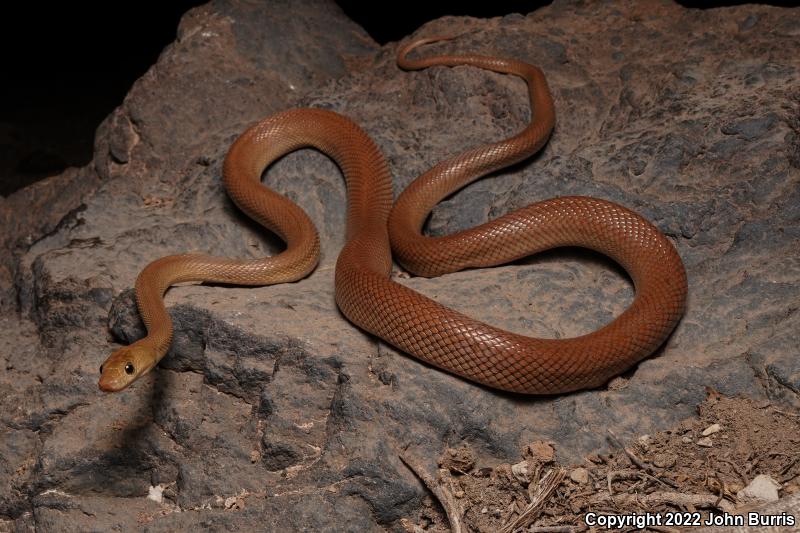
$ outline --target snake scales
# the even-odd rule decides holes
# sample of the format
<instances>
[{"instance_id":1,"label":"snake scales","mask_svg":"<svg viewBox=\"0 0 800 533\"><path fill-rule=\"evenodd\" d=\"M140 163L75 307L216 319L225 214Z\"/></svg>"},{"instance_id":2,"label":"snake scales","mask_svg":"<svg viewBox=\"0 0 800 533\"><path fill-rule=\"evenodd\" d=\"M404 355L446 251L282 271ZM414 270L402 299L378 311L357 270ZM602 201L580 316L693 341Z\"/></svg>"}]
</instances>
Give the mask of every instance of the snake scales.
<instances>
[{"instance_id":1,"label":"snake scales","mask_svg":"<svg viewBox=\"0 0 800 533\"><path fill-rule=\"evenodd\" d=\"M435 239L420 234L426 217L441 199L482 176L528 158L544 145L555 123L554 106L546 81L539 68L518 61L474 55L408 59L407 54L418 46L447 38L439 37L415 41L399 50L398 65L410 71L437 65L468 65L521 77L528 85L532 116L529 126L509 139L481 146L442 162L415 180L400 196L392 209L391 173L379 148L357 125L341 115L323 109L295 109L272 115L248 129L232 144L224 163L224 182L229 195L244 212L286 241L286 250L277 256L254 260L239 260L201 255L175 255L150 262L136 280L137 303L149 335L113 353L101 366L100 389L107 391L122 390L154 367L169 349L173 327L163 303L163 294L172 284L191 280L245 285L264 285L298 280L310 274L319 260L319 238L314 225L301 208L261 184L261 174L270 163L294 150L312 146L335 160L345 176L348 196L347 241L338 258L335 273L336 304L351 322L415 357L460 376L496 388L529 394L552 394L599 386L653 352L666 339L683 313L687 290L686 274L680 257L665 236L641 216L612 202L586 197L561 197L539 202L471 229ZM421 276L434 276L467 268L497 265L561 245L587 247L613 258L630 274L637 292L628 309L606 326L585 336L565 339L538 339L511 333L471 319L389 279L393 254L406 269Z\"/></svg>"}]
</instances>

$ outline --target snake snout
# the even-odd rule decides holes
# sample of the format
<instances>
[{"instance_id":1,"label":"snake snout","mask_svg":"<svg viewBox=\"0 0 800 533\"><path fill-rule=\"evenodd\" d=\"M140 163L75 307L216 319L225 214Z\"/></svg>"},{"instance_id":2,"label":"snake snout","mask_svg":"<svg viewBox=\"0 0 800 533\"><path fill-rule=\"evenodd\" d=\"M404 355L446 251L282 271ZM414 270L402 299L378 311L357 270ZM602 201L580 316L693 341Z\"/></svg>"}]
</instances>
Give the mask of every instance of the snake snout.
<instances>
[{"instance_id":1,"label":"snake snout","mask_svg":"<svg viewBox=\"0 0 800 533\"><path fill-rule=\"evenodd\" d=\"M148 371L154 366L154 358L152 352L148 347L136 345L119 348L100 366L101 375L98 384L99 388L106 392L115 392L123 390Z\"/></svg>"}]
</instances>

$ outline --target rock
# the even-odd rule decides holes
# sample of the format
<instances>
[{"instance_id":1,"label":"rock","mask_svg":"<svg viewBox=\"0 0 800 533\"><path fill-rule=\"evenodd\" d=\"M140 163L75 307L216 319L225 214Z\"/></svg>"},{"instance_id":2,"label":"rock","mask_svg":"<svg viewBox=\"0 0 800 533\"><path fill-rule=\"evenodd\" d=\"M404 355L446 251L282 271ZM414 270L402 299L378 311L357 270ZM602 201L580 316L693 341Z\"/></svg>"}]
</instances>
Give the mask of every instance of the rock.
<instances>
[{"instance_id":1,"label":"rock","mask_svg":"<svg viewBox=\"0 0 800 533\"><path fill-rule=\"evenodd\" d=\"M709 426L702 432L703 437L704 436L708 436L715 433L719 432L721 429L721 425L716 423Z\"/></svg>"},{"instance_id":2,"label":"rock","mask_svg":"<svg viewBox=\"0 0 800 533\"><path fill-rule=\"evenodd\" d=\"M686 316L656 355L638 364L611 386L560 396L531 399L492 391L417 362L352 326L338 313L333 296L333 271L345 224L345 187L333 162L308 149L286 157L267 171L263 182L301 203L319 228L324 253L312 276L296 283L261 288L194 285L173 288L166 303L176 323L174 345L159 367L120 395L102 395L96 388L98 367L111 350L144 334L130 292L139 271L156 257L189 251L253 258L281 251L282 243L242 215L224 193L220 178L225 152L244 127L273 112L300 105L336 109L362 124L388 156L396 194L427 168L456 152L511 135L524 126L530 112L520 80L467 67L403 72L393 63L398 43L379 47L331 2L244 2L215 0L186 13L174 42L98 129L93 164L18 191L0 202L0 516L16 529L130 530L140 514L151 517L150 530L330 530L384 531L417 514L429 492L396 458L410 445L433 466L445 447L468 443L478 465L512 463L532 439L545 442L527 449L528 460L554 461L553 441L564 463L606 446L607 428L622 436L649 434L694 415L707 389L774 402L795 398L800 386L796 342L800 321L796 252L800 243L800 156L795 115L797 10L747 5L697 11L670 2L597 4L590 9L562 0L526 16L489 19L450 17L424 25L412 38L446 31L460 38L419 51L421 55L443 52L495 53L538 63L547 75L557 106L557 129L540 155L466 187L436 207L426 229L433 235L448 234L544 198L574 194L598 196L636 209L670 236L685 262L691 286ZM501 267L466 271L437 279L407 278L398 281L480 320L521 333L549 338L581 336L605 325L632 302L634 287L614 263L587 251L558 250ZM166 486L161 504L146 497L156 486ZM252 495L227 510L223 503L244 493Z\"/></svg>"},{"instance_id":3,"label":"rock","mask_svg":"<svg viewBox=\"0 0 800 533\"><path fill-rule=\"evenodd\" d=\"M780 487L779 483L767 475L762 474L757 476L743 489L737 493L737 499L741 502L766 502L777 501L779 497L778 491Z\"/></svg>"},{"instance_id":4,"label":"rock","mask_svg":"<svg viewBox=\"0 0 800 533\"><path fill-rule=\"evenodd\" d=\"M245 508L245 499L241 496L232 496L225 499L223 503L223 508L227 510L237 510Z\"/></svg>"},{"instance_id":5,"label":"rock","mask_svg":"<svg viewBox=\"0 0 800 533\"><path fill-rule=\"evenodd\" d=\"M604 462L604 459L597 453L593 452L588 454L587 453L586 459L592 463L596 464L600 464Z\"/></svg>"},{"instance_id":6,"label":"rock","mask_svg":"<svg viewBox=\"0 0 800 533\"><path fill-rule=\"evenodd\" d=\"M555 450L551 444L543 441L536 441L527 445L526 445L522 452L522 456L535 462L546 464L555 461Z\"/></svg>"},{"instance_id":7,"label":"rock","mask_svg":"<svg viewBox=\"0 0 800 533\"><path fill-rule=\"evenodd\" d=\"M589 471L585 468L578 467L572 470L569 475L571 480L579 484L583 484L588 483L589 479Z\"/></svg>"},{"instance_id":8,"label":"rock","mask_svg":"<svg viewBox=\"0 0 800 533\"><path fill-rule=\"evenodd\" d=\"M704 437L699 439L698 438L697 444L698 446L705 447L712 447L713 445L713 441L708 437Z\"/></svg>"},{"instance_id":9,"label":"rock","mask_svg":"<svg viewBox=\"0 0 800 533\"><path fill-rule=\"evenodd\" d=\"M685 444L693 443L692 442L692 438L687 436L683 436L681 439L681 441Z\"/></svg>"},{"instance_id":10,"label":"rock","mask_svg":"<svg viewBox=\"0 0 800 533\"><path fill-rule=\"evenodd\" d=\"M148 492L147 498L154 501L158 503L162 503L164 490L164 486L158 485L149 487Z\"/></svg>"},{"instance_id":11,"label":"rock","mask_svg":"<svg viewBox=\"0 0 800 533\"><path fill-rule=\"evenodd\" d=\"M530 482L529 473L529 468L528 461L526 460L521 462L511 465L511 471L513 475L517 480L521 484L526 486Z\"/></svg>"},{"instance_id":12,"label":"rock","mask_svg":"<svg viewBox=\"0 0 800 533\"><path fill-rule=\"evenodd\" d=\"M659 468L670 468L675 465L677 459L675 455L671 454L658 453L654 455L652 461L653 465Z\"/></svg>"}]
</instances>

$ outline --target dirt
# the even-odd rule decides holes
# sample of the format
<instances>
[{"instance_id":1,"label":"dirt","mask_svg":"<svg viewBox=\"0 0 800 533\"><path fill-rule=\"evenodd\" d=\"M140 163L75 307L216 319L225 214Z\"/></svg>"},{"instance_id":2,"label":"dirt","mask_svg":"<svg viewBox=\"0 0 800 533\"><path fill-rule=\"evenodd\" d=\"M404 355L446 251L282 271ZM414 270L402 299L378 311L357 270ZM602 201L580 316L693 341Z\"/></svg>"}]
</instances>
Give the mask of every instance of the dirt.
<instances>
[{"instance_id":1,"label":"dirt","mask_svg":"<svg viewBox=\"0 0 800 533\"><path fill-rule=\"evenodd\" d=\"M697 512L702 525L712 512L742 514L754 508L754 502L739 501L736 494L758 475L766 475L780 483L779 494L783 496L800 493L800 413L780 409L766 401L754 402L749 399L728 397L709 389L706 399L698 408L698 416L652 435L642 435L623 445L612 432L607 435L611 452L587 454L582 463L566 465L558 462L556 444L538 441L525 447L516 465L505 463L491 467L476 465L469 448L447 449L439 461L439 477L435 482L438 490L449 491L463 514L461 519L464 532L531 531L598 531L607 529L585 524L586 513L617 515L652 513L664 517L676 513L694 520ZM402 521L409 533L450 531L447 515L436 497L426 499L419 517ZM525 521L519 521L548 475L560 477L560 481ZM653 525L644 531L680 531L679 527ZM640 530L632 526L618 529L622 531Z\"/></svg>"}]
</instances>

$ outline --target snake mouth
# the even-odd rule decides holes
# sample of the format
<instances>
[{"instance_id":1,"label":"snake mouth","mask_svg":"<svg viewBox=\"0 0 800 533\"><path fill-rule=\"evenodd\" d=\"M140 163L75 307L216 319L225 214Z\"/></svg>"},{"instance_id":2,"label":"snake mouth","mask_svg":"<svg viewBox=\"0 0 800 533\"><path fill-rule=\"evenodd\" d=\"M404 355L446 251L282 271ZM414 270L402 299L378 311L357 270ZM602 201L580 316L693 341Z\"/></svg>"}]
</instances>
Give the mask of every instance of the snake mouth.
<instances>
[{"instance_id":1,"label":"snake mouth","mask_svg":"<svg viewBox=\"0 0 800 533\"><path fill-rule=\"evenodd\" d=\"M144 363L139 362L128 353L123 352L123 356L119 360L109 364L109 362L104 363L102 372L98 382L99 389L104 392L118 392L127 388L141 377L147 374L157 363L151 359Z\"/></svg>"},{"instance_id":2,"label":"snake mouth","mask_svg":"<svg viewBox=\"0 0 800 533\"><path fill-rule=\"evenodd\" d=\"M106 392L117 392L125 388L125 385L120 386L119 382L111 377L106 375L102 375L98 382L98 386L101 391Z\"/></svg>"}]
</instances>

